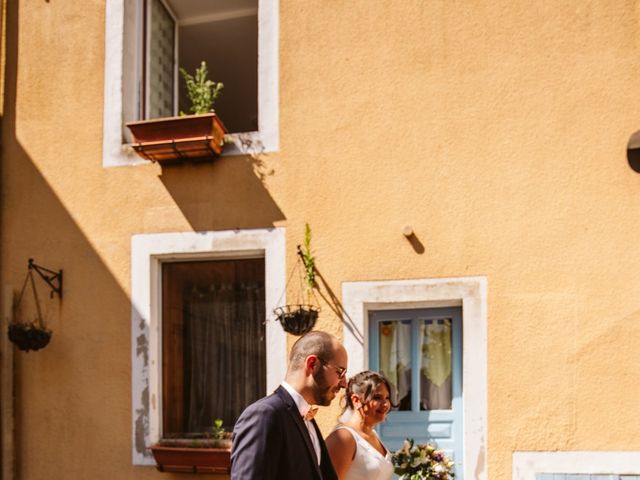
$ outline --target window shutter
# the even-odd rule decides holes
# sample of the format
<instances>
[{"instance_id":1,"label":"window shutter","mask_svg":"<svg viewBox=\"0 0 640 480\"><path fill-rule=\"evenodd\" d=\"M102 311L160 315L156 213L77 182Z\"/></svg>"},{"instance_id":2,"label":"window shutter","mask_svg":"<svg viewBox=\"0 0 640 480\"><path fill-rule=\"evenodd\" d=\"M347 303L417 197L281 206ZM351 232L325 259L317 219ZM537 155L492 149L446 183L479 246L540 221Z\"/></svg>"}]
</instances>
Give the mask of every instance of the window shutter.
<instances>
[{"instance_id":1,"label":"window shutter","mask_svg":"<svg viewBox=\"0 0 640 480\"><path fill-rule=\"evenodd\" d=\"M174 114L175 51L175 21L170 13L165 7L161 0L150 0L149 16L148 20L147 55L147 118L154 118L170 116Z\"/></svg>"}]
</instances>

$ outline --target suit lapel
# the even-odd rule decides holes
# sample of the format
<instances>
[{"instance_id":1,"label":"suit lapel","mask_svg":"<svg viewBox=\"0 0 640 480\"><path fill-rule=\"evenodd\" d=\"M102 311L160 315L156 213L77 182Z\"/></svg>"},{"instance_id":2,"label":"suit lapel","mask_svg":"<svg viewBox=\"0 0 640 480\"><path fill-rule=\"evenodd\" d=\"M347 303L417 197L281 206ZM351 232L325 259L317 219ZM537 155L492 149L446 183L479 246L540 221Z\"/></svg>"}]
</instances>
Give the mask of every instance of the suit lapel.
<instances>
[{"instance_id":1,"label":"suit lapel","mask_svg":"<svg viewBox=\"0 0 640 480\"><path fill-rule=\"evenodd\" d=\"M312 421L313 425L320 441L321 460L320 464L320 468L322 472L322 476L323 480L337 480L337 475L334 468L330 458L327 450L326 445L322 439L321 433L314 418Z\"/></svg>"},{"instance_id":2,"label":"suit lapel","mask_svg":"<svg viewBox=\"0 0 640 480\"><path fill-rule=\"evenodd\" d=\"M322 479L322 475L316 454L311 441L310 434L298 409L298 408L292 398L281 385L276 391L287 407L287 411L293 420L299 432L303 439L307 449L311 462L314 466L318 476L318 478ZM322 452L322 438L319 433L317 434L320 441ZM315 425L315 421L312 421L316 430L316 432L319 432L317 425Z\"/></svg>"}]
</instances>

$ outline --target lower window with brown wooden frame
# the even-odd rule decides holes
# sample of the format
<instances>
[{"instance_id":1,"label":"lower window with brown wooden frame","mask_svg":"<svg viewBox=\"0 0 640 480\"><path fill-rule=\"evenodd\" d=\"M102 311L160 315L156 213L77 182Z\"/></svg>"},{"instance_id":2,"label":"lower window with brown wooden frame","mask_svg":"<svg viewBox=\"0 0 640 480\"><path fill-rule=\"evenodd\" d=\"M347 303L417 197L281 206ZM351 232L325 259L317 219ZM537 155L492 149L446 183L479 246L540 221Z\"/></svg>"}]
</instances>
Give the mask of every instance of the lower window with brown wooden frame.
<instances>
[{"instance_id":1,"label":"lower window with brown wooden frame","mask_svg":"<svg viewBox=\"0 0 640 480\"><path fill-rule=\"evenodd\" d=\"M212 446L212 441L217 439L213 429L214 419L223 419L223 427L229 432L245 407L264 395L266 388L265 294L265 266L263 258L168 262L162 264L162 413L163 427L161 445L168 446L172 440L180 439L179 448L194 449ZM203 465L170 466L158 463L158 468L164 471L186 471L214 473L224 473L224 469L206 469Z\"/></svg>"}]
</instances>

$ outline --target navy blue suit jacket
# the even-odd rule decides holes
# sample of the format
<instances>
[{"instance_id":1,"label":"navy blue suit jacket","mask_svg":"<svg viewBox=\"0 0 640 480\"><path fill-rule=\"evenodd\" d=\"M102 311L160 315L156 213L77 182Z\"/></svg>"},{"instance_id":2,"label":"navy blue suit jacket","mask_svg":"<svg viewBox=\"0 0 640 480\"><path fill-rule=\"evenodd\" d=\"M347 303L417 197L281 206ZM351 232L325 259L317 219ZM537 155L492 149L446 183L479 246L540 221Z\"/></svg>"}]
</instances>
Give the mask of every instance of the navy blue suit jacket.
<instances>
[{"instance_id":1,"label":"navy blue suit jacket","mask_svg":"<svg viewBox=\"0 0 640 480\"><path fill-rule=\"evenodd\" d=\"M293 399L281 385L274 393L257 401L245 409L236 423L233 432L233 443L231 455L231 480L337 480L337 476L333 467L321 434L314 420L312 422L320 441L321 451L321 461L319 467L307 428Z\"/></svg>"}]
</instances>

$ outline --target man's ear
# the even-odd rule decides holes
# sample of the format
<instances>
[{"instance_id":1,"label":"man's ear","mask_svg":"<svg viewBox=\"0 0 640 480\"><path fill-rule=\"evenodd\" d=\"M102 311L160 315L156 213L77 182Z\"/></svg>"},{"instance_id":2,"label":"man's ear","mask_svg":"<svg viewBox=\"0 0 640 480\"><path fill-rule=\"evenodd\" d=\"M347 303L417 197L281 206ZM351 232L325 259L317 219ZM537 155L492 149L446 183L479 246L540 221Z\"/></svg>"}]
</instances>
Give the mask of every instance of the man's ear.
<instances>
[{"instance_id":1,"label":"man's ear","mask_svg":"<svg viewBox=\"0 0 640 480\"><path fill-rule=\"evenodd\" d=\"M305 373L309 374L313 373L316 368L316 366L320 364L319 358L315 355L310 355L305 358L304 364L305 368Z\"/></svg>"}]
</instances>

